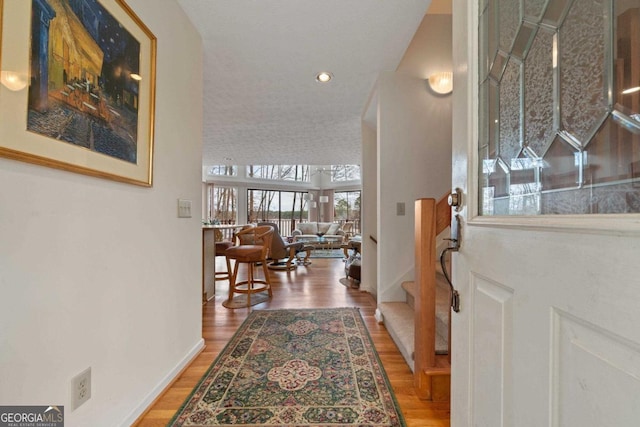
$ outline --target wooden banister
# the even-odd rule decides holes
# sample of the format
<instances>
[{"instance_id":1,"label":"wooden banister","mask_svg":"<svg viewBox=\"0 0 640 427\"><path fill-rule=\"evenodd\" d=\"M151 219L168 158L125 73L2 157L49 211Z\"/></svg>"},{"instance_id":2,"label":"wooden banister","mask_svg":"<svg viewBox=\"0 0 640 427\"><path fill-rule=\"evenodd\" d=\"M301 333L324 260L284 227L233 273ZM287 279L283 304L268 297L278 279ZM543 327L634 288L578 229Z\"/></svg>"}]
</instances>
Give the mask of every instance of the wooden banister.
<instances>
[{"instance_id":1,"label":"wooden banister","mask_svg":"<svg viewBox=\"0 0 640 427\"><path fill-rule=\"evenodd\" d=\"M435 300L436 296L435 279L435 262L436 256L435 252L436 224L436 204L435 199L418 199L415 203L415 281L417 285L415 303L415 341L414 364L414 384L419 397L425 399L431 399L431 387L430 378L424 374L426 369L435 366L435 338L436 334L435 317Z\"/></svg>"},{"instance_id":2,"label":"wooden banister","mask_svg":"<svg viewBox=\"0 0 640 427\"><path fill-rule=\"evenodd\" d=\"M443 359L437 360L435 347L436 335L436 274L435 261L437 257L436 250L436 236L449 226L451 221L451 209L448 204L448 194L437 201L432 198L418 199L415 203L415 280L416 286L414 298L415 333L414 340L414 384L418 397L422 399L440 399L444 396L438 396L443 385L449 385L450 363L445 367L439 365Z\"/></svg>"},{"instance_id":3,"label":"wooden banister","mask_svg":"<svg viewBox=\"0 0 640 427\"><path fill-rule=\"evenodd\" d=\"M449 194L445 194L436 204L436 235L439 234L448 227L451 223L451 208L448 203Z\"/></svg>"}]
</instances>

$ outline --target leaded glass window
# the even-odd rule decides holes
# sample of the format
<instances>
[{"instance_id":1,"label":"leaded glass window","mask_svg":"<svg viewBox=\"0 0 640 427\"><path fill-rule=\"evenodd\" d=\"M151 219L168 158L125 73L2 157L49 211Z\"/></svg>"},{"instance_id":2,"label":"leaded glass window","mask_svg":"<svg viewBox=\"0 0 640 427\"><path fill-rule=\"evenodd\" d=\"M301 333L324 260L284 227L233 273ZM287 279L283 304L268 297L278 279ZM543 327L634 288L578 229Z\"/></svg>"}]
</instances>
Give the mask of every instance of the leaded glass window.
<instances>
[{"instance_id":1,"label":"leaded glass window","mask_svg":"<svg viewBox=\"0 0 640 427\"><path fill-rule=\"evenodd\" d=\"M640 0L484 0L479 2L479 123L478 134L479 214L484 215L507 215L629 213L640 213Z\"/></svg>"}]
</instances>

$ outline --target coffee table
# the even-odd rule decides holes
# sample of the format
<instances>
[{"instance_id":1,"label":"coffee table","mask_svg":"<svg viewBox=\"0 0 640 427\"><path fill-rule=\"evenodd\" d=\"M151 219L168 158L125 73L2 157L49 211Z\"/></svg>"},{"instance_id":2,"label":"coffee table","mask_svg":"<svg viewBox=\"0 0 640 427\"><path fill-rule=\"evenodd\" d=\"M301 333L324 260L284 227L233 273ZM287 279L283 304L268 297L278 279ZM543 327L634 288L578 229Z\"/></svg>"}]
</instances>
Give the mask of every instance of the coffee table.
<instances>
[{"instance_id":1,"label":"coffee table","mask_svg":"<svg viewBox=\"0 0 640 427\"><path fill-rule=\"evenodd\" d=\"M319 250L328 250L333 248L334 244L340 241L340 237L299 237L297 241L305 243L301 251L305 251L305 256L302 261L298 256L297 261L303 265L308 265L312 263L309 259L312 251Z\"/></svg>"}]
</instances>

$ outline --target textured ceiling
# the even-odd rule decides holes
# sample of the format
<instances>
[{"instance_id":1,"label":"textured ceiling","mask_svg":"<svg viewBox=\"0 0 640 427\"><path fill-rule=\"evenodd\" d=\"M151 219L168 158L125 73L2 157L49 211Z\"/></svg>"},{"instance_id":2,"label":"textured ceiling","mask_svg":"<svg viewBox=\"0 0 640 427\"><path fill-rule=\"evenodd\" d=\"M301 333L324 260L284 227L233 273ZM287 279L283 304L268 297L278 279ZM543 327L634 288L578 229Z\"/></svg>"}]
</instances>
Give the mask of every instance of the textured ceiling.
<instances>
[{"instance_id":1,"label":"textured ceiling","mask_svg":"<svg viewBox=\"0 0 640 427\"><path fill-rule=\"evenodd\" d=\"M361 160L361 115L379 72L395 70L423 17L431 0L313 0L177 0L202 35L204 48L204 130L203 165L230 164L359 164ZM332 72L335 78L329 83L323 85L315 81L316 73L324 70Z\"/></svg>"}]
</instances>

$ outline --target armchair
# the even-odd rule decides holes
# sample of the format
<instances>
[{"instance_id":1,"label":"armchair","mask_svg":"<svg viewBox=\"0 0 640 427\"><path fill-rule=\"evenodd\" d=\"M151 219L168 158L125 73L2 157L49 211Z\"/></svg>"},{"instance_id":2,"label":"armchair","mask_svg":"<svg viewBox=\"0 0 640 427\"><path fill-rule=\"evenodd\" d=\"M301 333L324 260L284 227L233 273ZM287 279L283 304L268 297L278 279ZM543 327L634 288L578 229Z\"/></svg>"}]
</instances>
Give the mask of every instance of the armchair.
<instances>
[{"instance_id":1,"label":"armchair","mask_svg":"<svg viewBox=\"0 0 640 427\"><path fill-rule=\"evenodd\" d=\"M297 268L297 264L292 262L295 258L296 253L303 249L304 243L301 242L286 243L280 234L278 224L271 222L260 222L257 226L268 225L274 228L274 232L269 257L272 261L268 264L268 268L275 270L292 270ZM287 261L282 261L285 257Z\"/></svg>"}]
</instances>

